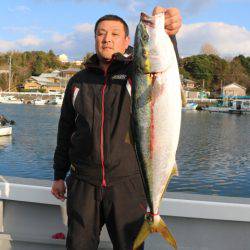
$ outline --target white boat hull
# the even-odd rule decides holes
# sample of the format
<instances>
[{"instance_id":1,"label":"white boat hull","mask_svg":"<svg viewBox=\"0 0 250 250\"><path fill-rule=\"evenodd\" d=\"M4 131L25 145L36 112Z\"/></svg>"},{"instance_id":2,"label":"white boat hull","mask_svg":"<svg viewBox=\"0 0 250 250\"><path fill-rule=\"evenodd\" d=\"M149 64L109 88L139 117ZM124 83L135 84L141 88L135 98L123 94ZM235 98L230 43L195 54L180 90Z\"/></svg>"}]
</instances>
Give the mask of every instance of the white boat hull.
<instances>
[{"instance_id":1,"label":"white boat hull","mask_svg":"<svg viewBox=\"0 0 250 250\"><path fill-rule=\"evenodd\" d=\"M5 136L13 134L12 133L12 127L10 126L4 126L0 127L0 136Z\"/></svg>"},{"instance_id":2,"label":"white boat hull","mask_svg":"<svg viewBox=\"0 0 250 250\"><path fill-rule=\"evenodd\" d=\"M37 105L45 105L47 101L45 100L34 100L33 99L32 104Z\"/></svg>"},{"instance_id":3,"label":"white boat hull","mask_svg":"<svg viewBox=\"0 0 250 250\"><path fill-rule=\"evenodd\" d=\"M197 110L195 109L199 106L198 105L197 103L187 103L185 107L184 107L181 109L186 111L189 110L193 110L191 111Z\"/></svg>"},{"instance_id":4,"label":"white boat hull","mask_svg":"<svg viewBox=\"0 0 250 250\"><path fill-rule=\"evenodd\" d=\"M15 96L9 95L11 96L0 96L0 103L7 104L23 104L23 101L19 99L18 100Z\"/></svg>"}]
</instances>

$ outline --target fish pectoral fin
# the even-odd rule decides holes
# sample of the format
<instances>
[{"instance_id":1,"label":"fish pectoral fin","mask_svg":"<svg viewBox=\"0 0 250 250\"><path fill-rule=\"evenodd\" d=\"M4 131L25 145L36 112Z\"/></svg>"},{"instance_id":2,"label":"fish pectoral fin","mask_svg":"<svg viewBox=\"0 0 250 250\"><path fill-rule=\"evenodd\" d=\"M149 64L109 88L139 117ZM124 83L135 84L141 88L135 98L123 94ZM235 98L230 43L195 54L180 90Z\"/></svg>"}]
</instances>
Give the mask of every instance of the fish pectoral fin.
<instances>
[{"instance_id":1,"label":"fish pectoral fin","mask_svg":"<svg viewBox=\"0 0 250 250\"><path fill-rule=\"evenodd\" d=\"M179 176L178 166L177 165L175 161L174 166L172 170L171 176Z\"/></svg>"},{"instance_id":2,"label":"fish pectoral fin","mask_svg":"<svg viewBox=\"0 0 250 250\"><path fill-rule=\"evenodd\" d=\"M152 88L152 99L155 100L160 97L163 93L164 91L165 85L163 84L159 81L154 81Z\"/></svg>"},{"instance_id":3,"label":"fish pectoral fin","mask_svg":"<svg viewBox=\"0 0 250 250\"><path fill-rule=\"evenodd\" d=\"M144 222L134 242L133 246L133 250L137 250L142 244L148 236L150 233L150 227L147 221L144 221Z\"/></svg>"},{"instance_id":4,"label":"fish pectoral fin","mask_svg":"<svg viewBox=\"0 0 250 250\"><path fill-rule=\"evenodd\" d=\"M175 239L168 228L164 221L161 218L158 226L157 231L158 232L159 232L168 243L176 250L177 250L177 244Z\"/></svg>"}]
</instances>

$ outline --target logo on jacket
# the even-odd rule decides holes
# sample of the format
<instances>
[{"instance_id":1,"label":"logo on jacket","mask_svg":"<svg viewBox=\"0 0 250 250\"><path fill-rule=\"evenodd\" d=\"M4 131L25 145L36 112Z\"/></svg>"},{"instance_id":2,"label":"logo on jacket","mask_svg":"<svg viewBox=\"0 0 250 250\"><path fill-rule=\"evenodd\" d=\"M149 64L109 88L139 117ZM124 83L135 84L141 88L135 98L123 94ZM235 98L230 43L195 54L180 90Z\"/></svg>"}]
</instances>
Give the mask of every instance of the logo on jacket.
<instances>
[{"instance_id":1,"label":"logo on jacket","mask_svg":"<svg viewBox=\"0 0 250 250\"><path fill-rule=\"evenodd\" d=\"M124 80L128 77L124 74L121 74L117 75L112 76L112 78L110 79L115 80Z\"/></svg>"},{"instance_id":2,"label":"logo on jacket","mask_svg":"<svg viewBox=\"0 0 250 250\"><path fill-rule=\"evenodd\" d=\"M74 106L76 98L78 94L79 90L79 88L75 87L73 88L73 92L72 105Z\"/></svg>"}]
</instances>

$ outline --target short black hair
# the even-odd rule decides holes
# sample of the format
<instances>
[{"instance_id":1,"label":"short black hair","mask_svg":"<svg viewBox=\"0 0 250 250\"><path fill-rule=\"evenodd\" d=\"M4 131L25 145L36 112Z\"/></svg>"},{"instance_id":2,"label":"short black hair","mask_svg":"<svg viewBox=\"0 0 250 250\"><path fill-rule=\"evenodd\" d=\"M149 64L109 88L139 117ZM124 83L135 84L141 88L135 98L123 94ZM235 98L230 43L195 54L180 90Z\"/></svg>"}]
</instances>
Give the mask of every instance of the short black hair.
<instances>
[{"instance_id":1,"label":"short black hair","mask_svg":"<svg viewBox=\"0 0 250 250\"><path fill-rule=\"evenodd\" d=\"M108 20L114 21L118 21L122 23L124 27L126 37L127 36L129 36L129 29L127 23L120 17L116 15L110 14L103 16L97 20L96 24L95 22L95 27L94 31L96 35L97 28L100 22Z\"/></svg>"}]
</instances>

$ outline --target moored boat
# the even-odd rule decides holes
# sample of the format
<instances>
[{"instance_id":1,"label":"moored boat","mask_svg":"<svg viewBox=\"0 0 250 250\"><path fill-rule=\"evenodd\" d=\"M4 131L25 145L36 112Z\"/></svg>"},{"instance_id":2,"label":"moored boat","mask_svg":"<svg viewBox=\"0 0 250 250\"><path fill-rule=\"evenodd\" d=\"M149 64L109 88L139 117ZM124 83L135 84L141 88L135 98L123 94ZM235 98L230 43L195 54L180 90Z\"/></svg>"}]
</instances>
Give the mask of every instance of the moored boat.
<instances>
[{"instance_id":1,"label":"moored boat","mask_svg":"<svg viewBox=\"0 0 250 250\"><path fill-rule=\"evenodd\" d=\"M12 133L12 126L7 125L5 126L0 126L0 136L5 136L13 134Z\"/></svg>"},{"instance_id":2,"label":"moored boat","mask_svg":"<svg viewBox=\"0 0 250 250\"><path fill-rule=\"evenodd\" d=\"M60 105L61 106L63 101L63 97L56 97L49 102L49 103L53 105Z\"/></svg>"},{"instance_id":3,"label":"moored boat","mask_svg":"<svg viewBox=\"0 0 250 250\"><path fill-rule=\"evenodd\" d=\"M220 106L222 107L218 106L211 106L209 107L203 108L203 110L211 112L214 112L227 113L229 112L229 108L228 107L224 107Z\"/></svg>"},{"instance_id":4,"label":"moored boat","mask_svg":"<svg viewBox=\"0 0 250 250\"><path fill-rule=\"evenodd\" d=\"M31 103L34 105L45 105L47 102L47 100L39 99L34 99L34 101L33 99Z\"/></svg>"},{"instance_id":5,"label":"moored boat","mask_svg":"<svg viewBox=\"0 0 250 250\"><path fill-rule=\"evenodd\" d=\"M23 102L22 100L15 98L17 97L11 96L0 96L0 103L11 104L22 104Z\"/></svg>"},{"instance_id":6,"label":"moored boat","mask_svg":"<svg viewBox=\"0 0 250 250\"><path fill-rule=\"evenodd\" d=\"M244 114L249 113L250 115L250 101L248 100L239 100L235 99L237 100L232 100L221 103L220 104L219 102L217 106L212 106L204 108L202 109L211 112L217 112L233 114Z\"/></svg>"},{"instance_id":7,"label":"moored boat","mask_svg":"<svg viewBox=\"0 0 250 250\"><path fill-rule=\"evenodd\" d=\"M197 110L198 104L194 102L189 102L191 103L187 103L185 107L182 108L182 110Z\"/></svg>"}]
</instances>

